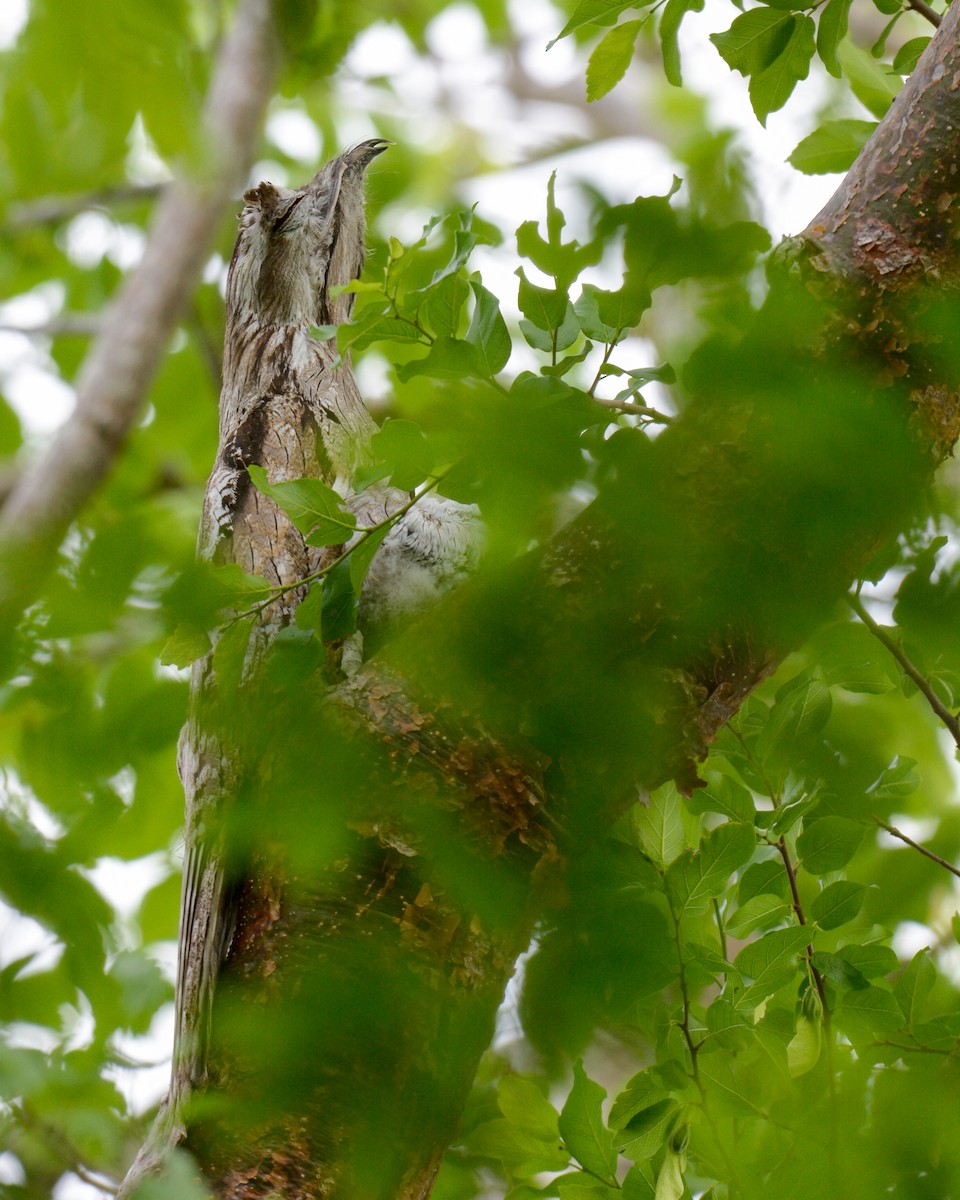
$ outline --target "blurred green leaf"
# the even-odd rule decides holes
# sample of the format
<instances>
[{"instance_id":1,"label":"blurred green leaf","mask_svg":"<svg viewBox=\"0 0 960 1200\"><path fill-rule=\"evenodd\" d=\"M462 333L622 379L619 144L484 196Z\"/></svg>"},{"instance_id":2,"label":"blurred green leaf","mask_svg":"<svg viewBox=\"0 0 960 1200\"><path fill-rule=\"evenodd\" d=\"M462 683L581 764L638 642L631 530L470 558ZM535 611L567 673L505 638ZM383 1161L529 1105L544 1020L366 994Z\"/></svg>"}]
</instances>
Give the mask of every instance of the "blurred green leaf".
<instances>
[{"instance_id":1,"label":"blurred green leaf","mask_svg":"<svg viewBox=\"0 0 960 1200\"><path fill-rule=\"evenodd\" d=\"M615 1184L616 1154L613 1145L613 1136L602 1121L601 1104L607 1092L586 1075L581 1060L574 1064L574 1080L572 1088L559 1116L559 1129L567 1149L583 1168L607 1183Z\"/></svg>"}]
</instances>

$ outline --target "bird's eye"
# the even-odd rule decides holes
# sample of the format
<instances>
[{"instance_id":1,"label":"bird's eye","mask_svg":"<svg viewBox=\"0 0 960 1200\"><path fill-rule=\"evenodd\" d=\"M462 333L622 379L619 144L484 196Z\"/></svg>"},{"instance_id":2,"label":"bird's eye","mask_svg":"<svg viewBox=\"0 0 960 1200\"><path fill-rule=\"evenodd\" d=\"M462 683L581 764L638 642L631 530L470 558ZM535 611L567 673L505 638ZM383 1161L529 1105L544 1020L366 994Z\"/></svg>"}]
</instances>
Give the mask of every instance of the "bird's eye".
<instances>
[{"instance_id":1,"label":"bird's eye","mask_svg":"<svg viewBox=\"0 0 960 1200\"><path fill-rule=\"evenodd\" d=\"M272 232L276 234L282 232L299 205L306 195L303 193L294 197L283 211L274 219L272 227Z\"/></svg>"}]
</instances>

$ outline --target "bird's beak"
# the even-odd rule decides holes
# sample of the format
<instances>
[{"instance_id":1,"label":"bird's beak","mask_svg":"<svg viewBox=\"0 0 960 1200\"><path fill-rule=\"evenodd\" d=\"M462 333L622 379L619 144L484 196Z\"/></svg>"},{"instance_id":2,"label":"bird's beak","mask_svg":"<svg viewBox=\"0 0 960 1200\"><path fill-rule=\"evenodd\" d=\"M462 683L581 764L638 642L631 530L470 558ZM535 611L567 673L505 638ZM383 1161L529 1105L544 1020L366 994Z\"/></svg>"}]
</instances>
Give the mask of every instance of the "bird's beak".
<instances>
[{"instance_id":1,"label":"bird's beak","mask_svg":"<svg viewBox=\"0 0 960 1200\"><path fill-rule=\"evenodd\" d=\"M374 158L395 144L392 140L381 138L374 138L359 143L348 150L343 157L351 163L360 163L365 166Z\"/></svg>"}]
</instances>

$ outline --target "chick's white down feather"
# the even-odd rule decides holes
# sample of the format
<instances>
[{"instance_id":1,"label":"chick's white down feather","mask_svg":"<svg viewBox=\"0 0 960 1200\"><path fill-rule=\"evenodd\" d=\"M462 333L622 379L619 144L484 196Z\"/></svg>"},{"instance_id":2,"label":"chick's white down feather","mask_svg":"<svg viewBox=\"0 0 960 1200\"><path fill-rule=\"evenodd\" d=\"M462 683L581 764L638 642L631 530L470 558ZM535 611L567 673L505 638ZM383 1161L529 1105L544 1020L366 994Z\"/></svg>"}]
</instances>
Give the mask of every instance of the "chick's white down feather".
<instances>
[{"instance_id":1,"label":"chick's white down feather","mask_svg":"<svg viewBox=\"0 0 960 1200\"><path fill-rule=\"evenodd\" d=\"M465 505L430 492L420 498L389 531L373 560L364 583L360 600L359 623L365 637L382 635L403 618L408 618L432 603L475 571L484 549L484 527L476 505ZM405 494L389 487L356 494L348 502L361 527L367 528L382 521L409 499Z\"/></svg>"}]
</instances>

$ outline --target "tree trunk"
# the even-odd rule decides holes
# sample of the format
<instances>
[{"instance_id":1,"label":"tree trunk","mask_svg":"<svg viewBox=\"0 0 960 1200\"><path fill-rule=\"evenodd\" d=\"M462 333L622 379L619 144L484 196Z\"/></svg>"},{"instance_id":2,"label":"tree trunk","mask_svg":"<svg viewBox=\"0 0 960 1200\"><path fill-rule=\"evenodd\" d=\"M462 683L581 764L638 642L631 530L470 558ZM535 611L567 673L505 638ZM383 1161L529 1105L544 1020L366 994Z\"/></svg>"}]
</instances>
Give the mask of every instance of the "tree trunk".
<instances>
[{"instance_id":1,"label":"tree trunk","mask_svg":"<svg viewBox=\"0 0 960 1200\"><path fill-rule=\"evenodd\" d=\"M440 619L422 620L357 674L333 687L304 681L303 657L278 655L244 686L240 702L219 695L216 715L193 740L187 779L232 793L231 817L212 847L227 865L220 886L234 890L235 927L218 934L226 955L208 1011L194 1008L188 1044L204 1038L203 1065L175 1095L187 1142L218 1198L425 1197L461 1112L507 981L545 903L558 893L563 864L648 788L672 778L689 790L711 739L761 679L828 614L884 538L895 532L960 431L956 370L947 336L954 327L960 59L955 5L890 112L826 210L773 259L769 299L741 341L714 341L695 356L685 381L696 400L653 444L626 432L612 440L599 497L544 550L456 595ZM234 523L234 546L251 544L250 566L285 583L303 577L300 536L268 500L250 492L265 525ZM306 410L271 410L257 460L275 473L324 476L322 456L295 431L309 427ZM186 947L185 980L209 948L210 929ZM199 691L209 691L209 664L199 670ZM294 548L281 570L280 545Z\"/></svg>"}]
</instances>

